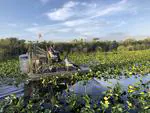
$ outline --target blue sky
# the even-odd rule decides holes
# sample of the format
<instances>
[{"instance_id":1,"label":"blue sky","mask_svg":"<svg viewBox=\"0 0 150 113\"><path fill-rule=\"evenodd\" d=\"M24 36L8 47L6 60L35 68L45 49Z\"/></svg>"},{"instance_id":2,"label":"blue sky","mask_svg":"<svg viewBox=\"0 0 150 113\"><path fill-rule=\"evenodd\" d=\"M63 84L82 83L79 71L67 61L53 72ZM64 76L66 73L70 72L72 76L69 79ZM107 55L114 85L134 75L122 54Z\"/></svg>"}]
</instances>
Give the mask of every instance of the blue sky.
<instances>
[{"instance_id":1,"label":"blue sky","mask_svg":"<svg viewBox=\"0 0 150 113\"><path fill-rule=\"evenodd\" d=\"M125 39L129 37L133 37L137 39L141 39L147 36L150 36L150 0L0 0L0 38L9 37L17 37L21 39L32 40L37 40L38 33L41 33L43 37L42 40L59 41L69 41L75 39L84 38L88 40L94 37L98 37L103 40L121 40Z\"/></svg>"}]
</instances>

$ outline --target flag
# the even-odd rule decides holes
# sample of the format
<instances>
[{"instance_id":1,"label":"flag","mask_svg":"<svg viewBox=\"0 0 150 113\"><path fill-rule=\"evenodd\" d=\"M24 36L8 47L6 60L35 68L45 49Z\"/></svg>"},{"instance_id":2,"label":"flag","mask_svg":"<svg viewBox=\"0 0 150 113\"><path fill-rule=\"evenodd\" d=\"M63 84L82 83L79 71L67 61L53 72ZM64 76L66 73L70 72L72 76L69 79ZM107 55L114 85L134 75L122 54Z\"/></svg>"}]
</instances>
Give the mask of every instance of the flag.
<instances>
[{"instance_id":1,"label":"flag","mask_svg":"<svg viewBox=\"0 0 150 113\"><path fill-rule=\"evenodd\" d=\"M38 36L40 40L41 37L42 39L42 34L40 32Z\"/></svg>"}]
</instances>

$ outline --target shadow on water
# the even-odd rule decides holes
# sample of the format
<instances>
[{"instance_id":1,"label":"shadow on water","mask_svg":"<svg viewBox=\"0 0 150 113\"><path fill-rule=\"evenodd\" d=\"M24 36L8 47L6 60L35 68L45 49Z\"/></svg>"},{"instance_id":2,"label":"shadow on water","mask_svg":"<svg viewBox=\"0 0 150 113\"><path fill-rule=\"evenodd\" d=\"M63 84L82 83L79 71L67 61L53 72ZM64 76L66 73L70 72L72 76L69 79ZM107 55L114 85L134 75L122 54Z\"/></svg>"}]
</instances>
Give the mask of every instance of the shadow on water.
<instances>
[{"instance_id":1,"label":"shadow on water","mask_svg":"<svg viewBox=\"0 0 150 113\"><path fill-rule=\"evenodd\" d=\"M121 88L127 89L128 87L128 85L133 85L138 82L143 81L141 82L146 83L150 81L150 74L143 76L142 77L137 75L134 75L129 78L122 77L122 78L118 80L116 79L109 79L106 81L103 79L100 80L96 78L94 78L88 81L88 84L86 86L82 84L82 82L83 82L85 81L80 81L75 84L74 85L70 87L70 90L75 92L76 93L83 94L87 93L85 92L85 87L87 92L87 88L89 91L91 87L92 91L90 91L90 95L92 93L96 94L97 93L95 91L99 91L98 93L98 94L100 94L99 92L101 92L107 90L107 87L113 87L118 83L123 87ZM4 99L3 98L12 94L16 94L16 96L23 96L24 94L24 84L22 83L17 86L11 85L1 84L0 87L0 99ZM94 91L93 89L95 89L95 88L100 90L96 90ZM101 90L102 89L104 90Z\"/></svg>"},{"instance_id":2,"label":"shadow on water","mask_svg":"<svg viewBox=\"0 0 150 113\"><path fill-rule=\"evenodd\" d=\"M129 85L133 85L141 81L145 84L146 83L150 81L150 74L143 76L138 75L134 75L128 78L124 77L124 76L120 79L109 79L106 81L103 79L99 80L100 83L104 85L102 86L108 86L113 87L118 83L123 87L121 88L126 88L124 89L128 88Z\"/></svg>"},{"instance_id":3,"label":"shadow on water","mask_svg":"<svg viewBox=\"0 0 150 113\"><path fill-rule=\"evenodd\" d=\"M136 83L140 83L142 81L143 84L150 82L150 74L148 75L142 76L134 75L129 78L122 77L121 79L108 79L107 81L103 79L99 80L101 79L94 78L87 81L80 81L76 83L72 86L71 86L69 90L74 93L77 94L81 95L85 95L86 94L96 96L97 94L97 96L101 94L103 94L101 93L109 89L109 87L113 88L114 87L119 83L123 90L127 90L129 85L135 85Z\"/></svg>"},{"instance_id":4,"label":"shadow on water","mask_svg":"<svg viewBox=\"0 0 150 113\"><path fill-rule=\"evenodd\" d=\"M0 85L0 99L4 99L3 98L12 94L16 94L16 96L19 96L17 97L22 96L24 95L24 84L21 84L17 86L11 85L7 85L3 84L5 85Z\"/></svg>"}]
</instances>

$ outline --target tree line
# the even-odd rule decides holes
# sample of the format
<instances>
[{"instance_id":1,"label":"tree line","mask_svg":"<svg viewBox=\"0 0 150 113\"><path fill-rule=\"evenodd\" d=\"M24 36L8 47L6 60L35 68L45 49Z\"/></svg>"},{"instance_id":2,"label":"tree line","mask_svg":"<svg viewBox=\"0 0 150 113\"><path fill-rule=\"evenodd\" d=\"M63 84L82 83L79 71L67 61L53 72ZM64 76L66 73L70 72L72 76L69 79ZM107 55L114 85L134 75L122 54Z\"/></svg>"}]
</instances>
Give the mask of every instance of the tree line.
<instances>
[{"instance_id":1,"label":"tree line","mask_svg":"<svg viewBox=\"0 0 150 113\"><path fill-rule=\"evenodd\" d=\"M56 43L49 41L38 42L34 42L34 43L38 43L38 46L44 49L45 49L50 46L53 45L55 49L56 49L61 52L67 51L72 52L88 52L99 51L103 52L116 51L128 51L141 50L150 49L150 38L148 37L142 40L136 40L132 38L129 38L123 41L118 41L120 42L113 40L115 41L104 41L100 40L97 38L93 38L93 40L89 42L86 41L82 39L78 40L76 39L70 42L56 42ZM32 42L28 42L25 40L20 40L14 37L9 38L1 39L0 40L0 59L9 58L17 56L21 54L25 54L27 52L29 45Z\"/></svg>"}]
</instances>

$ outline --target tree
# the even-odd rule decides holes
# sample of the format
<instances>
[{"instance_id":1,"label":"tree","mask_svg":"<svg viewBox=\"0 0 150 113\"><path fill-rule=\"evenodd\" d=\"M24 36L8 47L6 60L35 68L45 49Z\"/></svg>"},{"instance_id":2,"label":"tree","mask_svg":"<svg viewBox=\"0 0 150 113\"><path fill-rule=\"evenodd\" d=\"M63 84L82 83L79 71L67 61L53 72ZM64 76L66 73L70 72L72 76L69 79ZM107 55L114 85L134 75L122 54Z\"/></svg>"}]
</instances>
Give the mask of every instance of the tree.
<instances>
[{"instance_id":1,"label":"tree","mask_svg":"<svg viewBox=\"0 0 150 113\"><path fill-rule=\"evenodd\" d=\"M127 47L129 51L133 51L134 50L134 46L131 45L127 46Z\"/></svg>"},{"instance_id":2,"label":"tree","mask_svg":"<svg viewBox=\"0 0 150 113\"><path fill-rule=\"evenodd\" d=\"M133 45L136 41L136 40L132 38L129 38L125 40L124 39L123 44L124 46Z\"/></svg>"},{"instance_id":3,"label":"tree","mask_svg":"<svg viewBox=\"0 0 150 113\"><path fill-rule=\"evenodd\" d=\"M122 52L123 51L128 51L128 47L127 49L126 47L122 45L118 47L117 50L118 51Z\"/></svg>"},{"instance_id":4,"label":"tree","mask_svg":"<svg viewBox=\"0 0 150 113\"><path fill-rule=\"evenodd\" d=\"M118 47L118 43L115 41L113 41L110 46L109 48L111 51L114 50L116 51Z\"/></svg>"}]
</instances>

